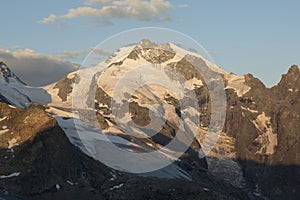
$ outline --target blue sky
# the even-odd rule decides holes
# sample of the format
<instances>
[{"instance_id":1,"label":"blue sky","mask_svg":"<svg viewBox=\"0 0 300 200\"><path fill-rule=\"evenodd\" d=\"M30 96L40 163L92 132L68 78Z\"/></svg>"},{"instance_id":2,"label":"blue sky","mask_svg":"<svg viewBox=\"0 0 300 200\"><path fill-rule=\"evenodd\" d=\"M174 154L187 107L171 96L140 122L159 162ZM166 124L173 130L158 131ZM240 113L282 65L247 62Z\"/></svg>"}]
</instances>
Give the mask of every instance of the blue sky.
<instances>
[{"instance_id":1,"label":"blue sky","mask_svg":"<svg viewBox=\"0 0 300 200\"><path fill-rule=\"evenodd\" d=\"M2 0L1 4L0 21L1 19L0 48L7 49L11 52L21 49L32 49L31 53L42 54L46 57L56 55L56 59L60 58L66 60L80 62L82 57L75 58L71 56L91 48L107 38L122 31L134 28L154 26L173 29L186 34L198 41L204 48L210 51L215 63L226 71L241 74L251 73L260 78L266 85L271 86L277 83L280 79L280 75L286 72L291 65L300 63L300 5L299 1L260 0L246 1L230 0L222 1L212 0L208 1L196 0L176 0L172 1L160 0L148 1L150 5L156 6L157 10L144 15L140 13L136 14L128 12L121 15L113 10L101 13L97 15L85 14L96 9L100 10L107 6L118 5L125 6L136 5L147 0L112 0L28 0L24 1L14 0ZM68 10L82 7L89 7L88 11L83 11L81 15L90 15L88 16L76 17ZM50 21L44 20L48 18L51 14L55 15Z\"/></svg>"}]
</instances>

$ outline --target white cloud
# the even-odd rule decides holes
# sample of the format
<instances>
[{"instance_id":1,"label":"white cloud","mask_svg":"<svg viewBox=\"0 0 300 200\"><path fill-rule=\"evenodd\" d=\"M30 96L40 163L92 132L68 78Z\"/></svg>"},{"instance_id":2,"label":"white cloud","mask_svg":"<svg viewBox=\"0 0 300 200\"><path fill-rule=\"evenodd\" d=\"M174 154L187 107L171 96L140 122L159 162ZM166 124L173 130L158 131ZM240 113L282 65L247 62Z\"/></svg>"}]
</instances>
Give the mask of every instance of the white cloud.
<instances>
[{"instance_id":1,"label":"white cloud","mask_svg":"<svg viewBox=\"0 0 300 200\"><path fill-rule=\"evenodd\" d=\"M76 58L80 56L88 53L87 51L83 50L76 50L72 51L64 50L65 51L61 51L61 53L57 55L51 56L58 59L71 59Z\"/></svg>"},{"instance_id":2,"label":"white cloud","mask_svg":"<svg viewBox=\"0 0 300 200\"><path fill-rule=\"evenodd\" d=\"M106 19L118 18L122 19L129 18L135 19L143 21L152 21L150 20L159 21L163 21L170 20L168 13L172 8L172 6L170 2L162 0L153 0L149 1L141 0L113 0L115 1L107 0L88 0L84 3L91 6L80 7L69 9L67 13L62 15L56 15L52 14L38 22L41 23L50 23L55 21L58 19L70 19L82 17L100 17ZM90 7L93 5L100 5L100 8L96 7Z\"/></svg>"},{"instance_id":3,"label":"white cloud","mask_svg":"<svg viewBox=\"0 0 300 200\"><path fill-rule=\"evenodd\" d=\"M113 51L106 50L102 49L97 49L99 48L95 49L97 48L93 49L95 48L91 49L91 50L93 53L94 54L102 55L105 56L109 56L113 54Z\"/></svg>"},{"instance_id":4,"label":"white cloud","mask_svg":"<svg viewBox=\"0 0 300 200\"><path fill-rule=\"evenodd\" d=\"M92 48L88 50L75 50L71 51L67 50L61 51L61 53L56 55L50 56L50 57L58 59L68 60L69 59L73 59L77 58L81 56L85 56L92 52L94 56L95 55L105 56L107 57L113 54L113 52L108 50Z\"/></svg>"},{"instance_id":5,"label":"white cloud","mask_svg":"<svg viewBox=\"0 0 300 200\"><path fill-rule=\"evenodd\" d=\"M103 57L103 59L108 58L113 52L108 50L91 48L87 50L66 50L62 51L58 54L54 55L45 55L38 53L31 49L25 48L18 46L12 47L0 47L0 60L7 64L13 71L16 74L25 82L29 85L36 86L41 86L49 84L57 81L67 74L78 69L79 68L79 64L72 63L67 60L72 60L81 59L85 56L92 52L93 52L92 56L96 56L98 62L99 60L99 56Z\"/></svg>"},{"instance_id":6,"label":"white cloud","mask_svg":"<svg viewBox=\"0 0 300 200\"><path fill-rule=\"evenodd\" d=\"M55 21L55 19L56 21L58 17L56 15L52 14L50 14L49 17L45 18L38 22L41 24L47 23L51 23Z\"/></svg>"},{"instance_id":7,"label":"white cloud","mask_svg":"<svg viewBox=\"0 0 300 200\"><path fill-rule=\"evenodd\" d=\"M98 15L99 10L95 8L89 7L78 7L80 8L70 9L69 9L68 13L64 15L63 15L59 18L65 18L70 19L80 17L88 16L92 17L94 16L94 17Z\"/></svg>"},{"instance_id":8,"label":"white cloud","mask_svg":"<svg viewBox=\"0 0 300 200\"><path fill-rule=\"evenodd\" d=\"M57 81L67 74L78 69L78 65L68 62L62 61L52 56L43 55L35 52L34 50L28 49L24 49L19 47L16 49L9 49L11 50L4 49L0 49L0 60L6 63L14 72L16 74L25 82L30 85L35 86L39 86L46 85L53 82Z\"/></svg>"}]
</instances>

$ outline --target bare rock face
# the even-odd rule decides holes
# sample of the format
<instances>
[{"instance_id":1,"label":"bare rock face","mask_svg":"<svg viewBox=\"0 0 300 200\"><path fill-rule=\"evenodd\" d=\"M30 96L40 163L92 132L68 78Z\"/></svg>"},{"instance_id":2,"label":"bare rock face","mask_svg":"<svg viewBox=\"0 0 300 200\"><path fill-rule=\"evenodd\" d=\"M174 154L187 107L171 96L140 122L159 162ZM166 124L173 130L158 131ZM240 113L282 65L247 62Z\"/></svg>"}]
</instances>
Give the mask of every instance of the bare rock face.
<instances>
[{"instance_id":1,"label":"bare rock face","mask_svg":"<svg viewBox=\"0 0 300 200\"><path fill-rule=\"evenodd\" d=\"M35 136L35 134L54 126L55 122L41 109L44 106L33 106L28 109L24 112L22 109L9 107L7 104L1 104L0 108L1 110L1 116L4 120L0 122L0 126L6 128L7 132L1 135L2 139L0 143L0 148L12 148L19 145L23 144L24 142L32 140ZM6 142L12 140L14 140L15 145Z\"/></svg>"},{"instance_id":2,"label":"bare rock face","mask_svg":"<svg viewBox=\"0 0 300 200\"><path fill-rule=\"evenodd\" d=\"M271 88L267 88L257 79L250 75L246 75L246 84L252 89L242 97L238 97L228 91L228 107L225 132L236 139L236 144L235 146L237 154L236 158L242 166L245 179L259 190L266 196L272 199L280 199L285 198L294 199L298 199L300 195L298 188L299 188L300 156L299 158L300 146L299 139L300 121L299 112L300 114L299 90L300 86L299 84L300 72L298 66L292 66L287 74L283 75L282 79L278 85Z\"/></svg>"},{"instance_id":3,"label":"bare rock face","mask_svg":"<svg viewBox=\"0 0 300 200\"><path fill-rule=\"evenodd\" d=\"M54 89L58 89L58 96L60 97L63 102L67 101L67 98L72 91L73 87L72 87L75 81L76 77L76 75L72 76L74 77L70 77L66 76L64 77L59 81L55 84Z\"/></svg>"},{"instance_id":4,"label":"bare rock face","mask_svg":"<svg viewBox=\"0 0 300 200\"><path fill-rule=\"evenodd\" d=\"M171 48L169 44L158 44L154 43L149 40L143 38L128 56L127 58L135 60L139 58L139 57L143 58L149 62L155 64L159 64L167 61L173 59L176 54Z\"/></svg>"}]
</instances>

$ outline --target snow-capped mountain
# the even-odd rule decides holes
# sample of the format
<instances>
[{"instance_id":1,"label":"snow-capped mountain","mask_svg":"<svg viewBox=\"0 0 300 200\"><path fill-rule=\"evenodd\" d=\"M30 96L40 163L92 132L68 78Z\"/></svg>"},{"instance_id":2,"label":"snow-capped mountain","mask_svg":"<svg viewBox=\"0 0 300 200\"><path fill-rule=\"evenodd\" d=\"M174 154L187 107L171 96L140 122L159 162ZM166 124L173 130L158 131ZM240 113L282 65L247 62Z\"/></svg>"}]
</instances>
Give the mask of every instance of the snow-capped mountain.
<instances>
[{"instance_id":1,"label":"snow-capped mountain","mask_svg":"<svg viewBox=\"0 0 300 200\"><path fill-rule=\"evenodd\" d=\"M25 85L9 68L5 63L1 62L0 63L0 85L1 83L0 92L1 98L6 102L22 107L29 105L30 101L30 99L25 95L19 92L18 90L14 89L14 86L19 87L23 87L23 84L25 87Z\"/></svg>"},{"instance_id":2,"label":"snow-capped mountain","mask_svg":"<svg viewBox=\"0 0 300 200\"><path fill-rule=\"evenodd\" d=\"M13 82L17 82L25 85L25 83L18 78L10 69L5 63L1 62L0 63L0 75L2 75L1 79L2 78L4 78L7 83Z\"/></svg>"},{"instance_id":3,"label":"snow-capped mountain","mask_svg":"<svg viewBox=\"0 0 300 200\"><path fill-rule=\"evenodd\" d=\"M72 73L68 75L58 82L44 88L52 95L52 102L59 103L65 103L70 105L72 100L71 94L74 81L77 75L79 80L86 83L81 85L91 84L90 77L95 78L101 74L101 81L99 81L99 87L103 89L109 96L112 96L112 92L117 81L125 74L141 66L160 64L178 70L183 75L187 82L186 85L193 87L202 87L204 81L200 74L195 70L191 64L187 64L189 60L188 56L192 56L198 59L200 65L206 69L220 73L226 81L226 88L230 89L234 89L239 96L244 94L251 89L245 83L245 77L227 73L217 66L206 60L201 56L195 53L187 51L171 43L163 44L156 44L148 40L144 39L137 44L121 48L106 60L94 67L80 70ZM89 91L80 91L85 93L81 95L87 99ZM153 69L148 75L154 72ZM137 79L142 77L134 77ZM106 71L102 69L107 68Z\"/></svg>"},{"instance_id":4,"label":"snow-capped mountain","mask_svg":"<svg viewBox=\"0 0 300 200\"><path fill-rule=\"evenodd\" d=\"M245 77L227 73L217 66L209 62L199 55L185 50L171 43L163 44L156 44L148 40L142 40L138 44L121 48L108 59L104 62L94 67L71 73L58 82L44 88L52 95L52 101L49 111L62 117L69 116L69 114L61 111L60 107L66 109L85 109L89 108L97 110L104 120L101 127L105 134L109 134L113 133L123 137L127 134L123 131L130 128L126 123L122 123L123 129L115 125L114 114L112 110L112 103L119 104L122 99L116 99L124 95L120 94L115 98L113 93L118 85L129 85L129 87L123 87L119 90L125 93L131 94L131 87L137 87L137 81L143 82L148 81L157 82L164 86L152 85L147 88L140 87L128 100L128 104L131 109L130 114L130 118L139 125L144 125L149 123L149 111L153 110L152 104L160 104L168 118L167 127L164 128L170 132L175 129L180 117L181 113L186 113L186 118L193 122L192 116L196 116L197 109L201 110L201 129L199 133L196 133L199 142L206 135L203 135L209 126L209 93L206 81L214 81L213 78L223 78L225 90L233 90L239 98L251 89L245 82ZM166 81L168 77L160 77L161 69L168 73L172 73L172 69L178 70L185 81L182 83L187 91L195 91L199 94L198 99L200 107L182 107L180 115L177 111L181 109L174 103L184 97L177 84ZM233 177L238 178L237 185L243 184L242 169L238 162L231 160L231 166L234 167L226 169L233 174L227 173L227 177ZM196 60L199 65L211 73L217 73L221 75L215 76L210 80L201 76L189 61ZM165 145L158 138L158 141L142 141L142 145L152 149L156 145ZM128 78L123 78L124 82L120 84L119 81L121 77L127 76L130 74ZM215 166L214 159L208 160L211 166ZM75 92L73 90L76 79L78 80ZM139 130L135 130L129 129L139 135ZM76 102L75 96L79 96L79 102ZM188 103L194 100L186 98ZM147 76L143 76L144 71L147 71ZM71 130L75 128L70 128L65 131ZM95 88L85 86L96 86ZM197 125L193 125L195 130ZM165 135L170 133L162 133Z\"/></svg>"},{"instance_id":5,"label":"snow-capped mountain","mask_svg":"<svg viewBox=\"0 0 300 200\"><path fill-rule=\"evenodd\" d=\"M2 63L0 79L0 101L5 102L17 107L27 107L33 104L43 104L47 113L54 117L56 121L71 143L78 148L86 155L98 160L97 153L110 142L126 151L138 153L158 150L167 145L173 140L180 129L179 123L183 116L190 126L199 129L191 129L195 137L190 146L178 159L174 159L175 151L171 148L165 148L161 153L162 159L174 161L170 166L149 174L140 174L140 179L147 180L148 176L160 178L186 179L197 185L202 179L218 182L225 188L224 181L248 193L250 199L279 199L283 197L291 199L299 199L300 163L299 155L300 149L299 126L300 100L300 69L296 66L292 66L287 74L283 76L279 84L271 88L267 88L261 81L249 74L241 76L226 72L197 54L185 50L171 43L161 44L156 44L148 40L143 40L136 44L126 47L122 47L105 61L94 67L82 69L69 74L59 81L42 88L35 88L26 85L15 76L6 65ZM202 151L203 144L210 126L214 109L223 110L222 106L212 108L213 100L210 91L216 91L216 84L222 82L225 96L220 92L217 97L226 97L224 128L221 131L219 139L214 147L204 159L197 154ZM113 170L108 173L114 173L112 179L121 181L111 187L112 191L121 188L133 187L129 183L122 181L122 176ZM5 115L0 115L0 123L3 127L0 131L0 137L11 134L11 129L5 124L9 117ZM153 119L159 124L160 120L166 118L156 135L152 135L152 128L141 128L149 125ZM22 143L19 138L10 136L4 142L7 146ZM206 70L204 74L195 69L195 65ZM144 163L151 162L151 157L144 157ZM173 78L168 82L168 76ZM174 76L174 71L179 73ZM120 190L126 194L126 190Z\"/></svg>"},{"instance_id":6,"label":"snow-capped mountain","mask_svg":"<svg viewBox=\"0 0 300 200\"><path fill-rule=\"evenodd\" d=\"M0 63L0 97L3 101L22 108L28 107L29 105L33 103L46 104L51 102L51 99L49 94L44 90L45 89L28 86L15 75L5 63L1 62Z\"/></svg>"}]
</instances>

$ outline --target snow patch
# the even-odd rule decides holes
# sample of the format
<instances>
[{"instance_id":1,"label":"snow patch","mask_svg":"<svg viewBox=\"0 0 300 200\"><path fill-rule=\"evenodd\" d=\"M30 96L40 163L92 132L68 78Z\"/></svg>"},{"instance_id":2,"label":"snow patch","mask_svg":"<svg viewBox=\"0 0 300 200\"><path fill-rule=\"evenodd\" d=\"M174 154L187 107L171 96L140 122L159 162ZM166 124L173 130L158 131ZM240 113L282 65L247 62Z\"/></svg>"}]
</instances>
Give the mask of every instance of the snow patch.
<instances>
[{"instance_id":1,"label":"snow patch","mask_svg":"<svg viewBox=\"0 0 300 200\"><path fill-rule=\"evenodd\" d=\"M242 167L240 165L235 159L237 157L236 153L235 148L236 139L227 135L226 133L222 133L221 135L220 133L219 139L212 150L211 151L206 157L208 165L208 170L217 176L221 177L225 180L229 182L236 187L240 187L241 188L245 185L246 181L243 177Z\"/></svg>"},{"instance_id":2,"label":"snow patch","mask_svg":"<svg viewBox=\"0 0 300 200\"><path fill-rule=\"evenodd\" d=\"M8 130L10 129L3 129L5 130L0 130L0 136L10 131Z\"/></svg>"},{"instance_id":3,"label":"snow patch","mask_svg":"<svg viewBox=\"0 0 300 200\"><path fill-rule=\"evenodd\" d=\"M72 112L73 111L69 108L67 108L53 107L51 106L47 108L46 111L46 112L51 114L52 115L63 117L68 117L70 118L76 116L76 114Z\"/></svg>"},{"instance_id":4,"label":"snow patch","mask_svg":"<svg viewBox=\"0 0 300 200\"><path fill-rule=\"evenodd\" d=\"M117 176L114 171L111 171L110 174L112 177L108 180L113 181L117 179Z\"/></svg>"},{"instance_id":5,"label":"snow patch","mask_svg":"<svg viewBox=\"0 0 300 200\"><path fill-rule=\"evenodd\" d=\"M7 175L2 175L1 174L0 179L4 179L9 178L16 177L20 175L20 172L14 172L14 173Z\"/></svg>"},{"instance_id":6,"label":"snow patch","mask_svg":"<svg viewBox=\"0 0 300 200\"><path fill-rule=\"evenodd\" d=\"M300 90L298 89L291 89L291 88L287 90L290 92L298 92Z\"/></svg>"},{"instance_id":7,"label":"snow patch","mask_svg":"<svg viewBox=\"0 0 300 200\"><path fill-rule=\"evenodd\" d=\"M73 73L68 74L67 77L68 79L72 79L76 77L76 73L73 72Z\"/></svg>"},{"instance_id":8,"label":"snow patch","mask_svg":"<svg viewBox=\"0 0 300 200\"><path fill-rule=\"evenodd\" d=\"M12 104L22 108L29 106L31 103L27 96L24 95L14 88L13 88L6 84L2 84L0 80L0 93Z\"/></svg>"},{"instance_id":9,"label":"snow patch","mask_svg":"<svg viewBox=\"0 0 300 200\"><path fill-rule=\"evenodd\" d=\"M18 145L17 140L18 139L14 138L9 141L8 142L8 149L12 149L14 147Z\"/></svg>"},{"instance_id":10,"label":"snow patch","mask_svg":"<svg viewBox=\"0 0 300 200\"><path fill-rule=\"evenodd\" d=\"M26 116L26 117L23 121L25 124L29 122L27 121L30 117L31 116Z\"/></svg>"},{"instance_id":11,"label":"snow patch","mask_svg":"<svg viewBox=\"0 0 300 200\"><path fill-rule=\"evenodd\" d=\"M68 180L66 180L66 184L67 183L72 186L74 185L74 183Z\"/></svg>"},{"instance_id":12,"label":"snow patch","mask_svg":"<svg viewBox=\"0 0 300 200\"><path fill-rule=\"evenodd\" d=\"M121 184L114 186L110 188L111 192L113 190L122 188L124 185L124 183L121 183Z\"/></svg>"},{"instance_id":13,"label":"snow patch","mask_svg":"<svg viewBox=\"0 0 300 200\"><path fill-rule=\"evenodd\" d=\"M198 88L201 88L203 85L202 81L194 77L192 79L188 80L185 84L185 88L187 88L191 90Z\"/></svg>"},{"instance_id":14,"label":"snow patch","mask_svg":"<svg viewBox=\"0 0 300 200\"><path fill-rule=\"evenodd\" d=\"M112 63L116 63L122 61L133 51L136 46L137 45L130 45L132 46L128 46L120 48L115 52L113 54L106 62L107 66L111 65Z\"/></svg>"},{"instance_id":15,"label":"snow patch","mask_svg":"<svg viewBox=\"0 0 300 200\"><path fill-rule=\"evenodd\" d=\"M228 82L227 83L227 87L224 89L232 89L237 93L238 97L242 97L245 94L250 91L251 87L247 86L245 82L245 77L243 76L238 76L234 74L227 74L229 75L225 75L225 79L226 78Z\"/></svg>"},{"instance_id":16,"label":"snow patch","mask_svg":"<svg viewBox=\"0 0 300 200\"><path fill-rule=\"evenodd\" d=\"M143 151L147 149L153 151L153 147L146 146L142 146L138 144L131 142L117 135L111 135L116 133L125 134L116 127L111 127L109 130L113 132L97 129L78 119L71 118L67 119L59 116L55 116L55 118L61 127L64 131L70 142L74 145L80 148L82 152L95 159L97 159L97 148L101 147L105 148L106 142L114 144L126 151L131 151L138 152ZM176 165L173 164L165 168L155 172L145 174L141 174L141 176L149 176L163 178L184 178L190 180L190 178L186 172ZM170 156L174 155L174 152L168 152L166 148L165 151L160 151L163 158L167 160L174 159ZM149 163L153 162L151 155L147 155L143 158L143 162Z\"/></svg>"},{"instance_id":17,"label":"snow patch","mask_svg":"<svg viewBox=\"0 0 300 200\"><path fill-rule=\"evenodd\" d=\"M0 118L0 122L6 120L7 118L7 116L6 116L2 118Z\"/></svg>"},{"instance_id":18,"label":"snow patch","mask_svg":"<svg viewBox=\"0 0 300 200\"><path fill-rule=\"evenodd\" d=\"M55 185L55 186L57 190L61 189L61 186L58 184Z\"/></svg>"},{"instance_id":19,"label":"snow patch","mask_svg":"<svg viewBox=\"0 0 300 200\"><path fill-rule=\"evenodd\" d=\"M256 110L252 110L252 109L241 106L242 109L253 113L258 113L258 111Z\"/></svg>"},{"instance_id":20,"label":"snow patch","mask_svg":"<svg viewBox=\"0 0 300 200\"><path fill-rule=\"evenodd\" d=\"M256 152L256 154L271 155L275 153L275 148L278 144L277 134L273 132L272 126L270 121L270 117L267 117L264 112L262 114L258 115L256 120L253 121L253 123L258 130L260 131L260 135L255 139L255 142L260 144L261 145L260 149Z\"/></svg>"}]
</instances>

